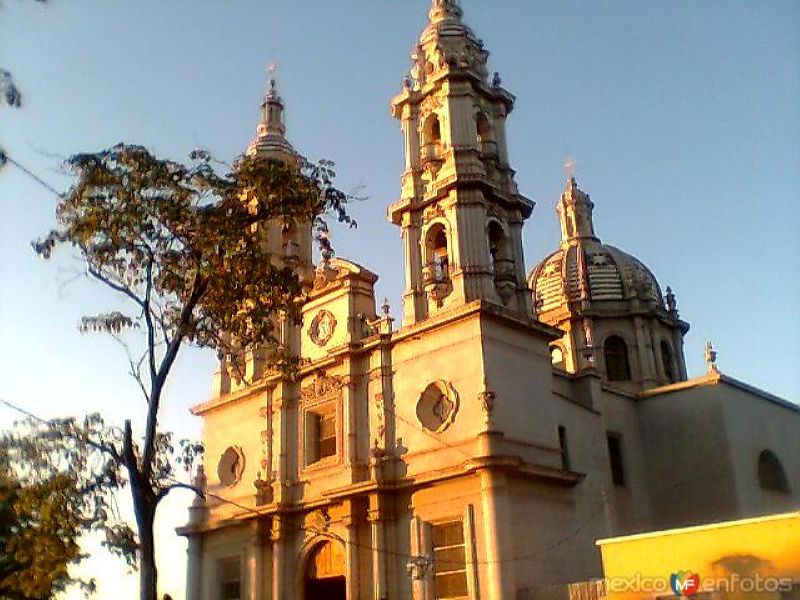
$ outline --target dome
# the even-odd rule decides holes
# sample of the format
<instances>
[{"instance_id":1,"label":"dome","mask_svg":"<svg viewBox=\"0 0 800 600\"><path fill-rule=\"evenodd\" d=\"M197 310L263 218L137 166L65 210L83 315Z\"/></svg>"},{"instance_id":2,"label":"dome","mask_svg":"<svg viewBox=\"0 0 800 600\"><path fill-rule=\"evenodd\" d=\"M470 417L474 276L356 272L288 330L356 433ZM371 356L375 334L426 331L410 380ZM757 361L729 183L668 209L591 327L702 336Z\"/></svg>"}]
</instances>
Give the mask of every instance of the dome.
<instances>
[{"instance_id":1,"label":"dome","mask_svg":"<svg viewBox=\"0 0 800 600\"><path fill-rule=\"evenodd\" d=\"M570 303L584 301L613 303L610 308L622 308L621 302L636 300L640 302L651 303L657 307L664 308L663 296L659 285L653 274L641 261L616 247L593 240L585 240L579 243L570 244L550 254L529 273L528 283L533 295L534 304L537 315L548 312Z\"/></svg>"},{"instance_id":2,"label":"dome","mask_svg":"<svg viewBox=\"0 0 800 600\"><path fill-rule=\"evenodd\" d=\"M638 259L614 246L603 244L595 234L592 214L594 206L588 195L579 189L575 180L571 177L557 207L562 231L562 241L559 249L548 256L530 271L527 282L532 292L536 314L541 315L575 303L590 303L593 311L603 307L615 312L628 308L631 302L636 302L637 309L648 308L665 310L664 299L659 284L650 270ZM590 308L587 304L581 304L581 309Z\"/></svg>"},{"instance_id":3,"label":"dome","mask_svg":"<svg viewBox=\"0 0 800 600\"><path fill-rule=\"evenodd\" d=\"M569 373L598 372L606 381L633 391L686 379L683 338L690 326L680 319L674 294L667 288L664 295L652 272L638 259L614 246L602 243L595 234L593 222L593 203L571 176L557 206L562 235L560 247L532 269L526 281L532 292L535 316L544 323L563 329L564 337L552 343L553 365Z\"/></svg>"}]
</instances>

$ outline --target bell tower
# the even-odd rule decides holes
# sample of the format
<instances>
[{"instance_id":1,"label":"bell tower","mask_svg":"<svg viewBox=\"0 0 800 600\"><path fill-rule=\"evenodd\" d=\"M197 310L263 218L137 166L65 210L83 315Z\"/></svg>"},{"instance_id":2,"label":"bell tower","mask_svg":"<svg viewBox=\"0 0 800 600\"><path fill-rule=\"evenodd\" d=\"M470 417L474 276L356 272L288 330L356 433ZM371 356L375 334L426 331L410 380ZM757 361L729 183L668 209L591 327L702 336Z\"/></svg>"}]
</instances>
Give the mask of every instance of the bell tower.
<instances>
[{"instance_id":1,"label":"bell tower","mask_svg":"<svg viewBox=\"0 0 800 600\"><path fill-rule=\"evenodd\" d=\"M261 104L261 116L257 129L257 133L245 152L250 157L280 162L288 166L299 168L302 158L286 137L286 128L284 120L284 103L278 92L275 77L270 77L269 88ZM312 265L312 237L311 224L275 220L267 225L268 230L265 237L273 264L280 266L284 265L310 272Z\"/></svg>"},{"instance_id":2,"label":"bell tower","mask_svg":"<svg viewBox=\"0 0 800 600\"><path fill-rule=\"evenodd\" d=\"M405 156L401 198L388 208L389 220L402 228L405 267L404 320L407 325L419 322L440 311L475 300L485 300L526 318L532 314L530 294L527 290L521 234L523 222L530 216L535 203L519 194L508 156L505 131L507 117L514 107L515 97L502 87L498 73L490 77L487 67L488 51L462 20L462 11L455 0L433 0L428 24L412 54L412 68L401 93L391 101L392 115L401 122Z\"/></svg>"}]
</instances>

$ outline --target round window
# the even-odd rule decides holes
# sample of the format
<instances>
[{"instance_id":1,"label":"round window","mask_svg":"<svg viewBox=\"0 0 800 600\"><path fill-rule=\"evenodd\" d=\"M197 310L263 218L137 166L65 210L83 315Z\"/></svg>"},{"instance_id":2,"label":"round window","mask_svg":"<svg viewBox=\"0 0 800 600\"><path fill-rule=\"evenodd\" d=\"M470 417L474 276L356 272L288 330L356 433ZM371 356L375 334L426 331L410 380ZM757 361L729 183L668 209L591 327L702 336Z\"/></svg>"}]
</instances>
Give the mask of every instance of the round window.
<instances>
[{"instance_id":1,"label":"round window","mask_svg":"<svg viewBox=\"0 0 800 600\"><path fill-rule=\"evenodd\" d=\"M240 448L231 446L224 451L219 460L217 470L218 478L222 485L229 487L236 485L241 478L244 468L244 456Z\"/></svg>"},{"instance_id":2,"label":"round window","mask_svg":"<svg viewBox=\"0 0 800 600\"><path fill-rule=\"evenodd\" d=\"M427 429L434 432L440 432L447 428L452 422L458 409L458 396L455 390L448 382L438 381L428 385L422 393L417 403L416 410L417 416L421 424Z\"/></svg>"}]
</instances>

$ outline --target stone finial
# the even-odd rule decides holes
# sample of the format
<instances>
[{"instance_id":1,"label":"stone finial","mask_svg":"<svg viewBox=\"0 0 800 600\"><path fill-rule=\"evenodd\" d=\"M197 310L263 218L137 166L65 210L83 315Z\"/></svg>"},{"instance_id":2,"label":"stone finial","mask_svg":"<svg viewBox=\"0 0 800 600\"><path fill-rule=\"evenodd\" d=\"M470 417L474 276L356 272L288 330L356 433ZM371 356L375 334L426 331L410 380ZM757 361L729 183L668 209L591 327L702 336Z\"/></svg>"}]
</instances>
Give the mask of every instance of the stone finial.
<instances>
[{"instance_id":1,"label":"stone finial","mask_svg":"<svg viewBox=\"0 0 800 600\"><path fill-rule=\"evenodd\" d=\"M192 485L195 489L205 495L207 484L207 477L206 477L203 464L198 464L194 477L192 481ZM205 499L196 493L191 505L194 507L201 507L205 505Z\"/></svg>"},{"instance_id":2,"label":"stone finial","mask_svg":"<svg viewBox=\"0 0 800 600\"><path fill-rule=\"evenodd\" d=\"M668 310L672 313L677 314L677 300L675 295L671 287L667 285L666 292L666 302Z\"/></svg>"},{"instance_id":3,"label":"stone finial","mask_svg":"<svg viewBox=\"0 0 800 600\"><path fill-rule=\"evenodd\" d=\"M562 233L562 244L567 244L572 240L580 238L597 240L594 230L593 221L593 211L594 205L588 195L578 187L574 174L575 160L568 159L563 167L568 174L565 191L561 195L557 207Z\"/></svg>"},{"instance_id":4,"label":"stone finial","mask_svg":"<svg viewBox=\"0 0 800 600\"><path fill-rule=\"evenodd\" d=\"M718 353L714 349L711 341L707 341L705 346L704 353L704 359L707 365L707 371L710 373L718 373L719 371L718 367L716 363Z\"/></svg>"},{"instance_id":5,"label":"stone finial","mask_svg":"<svg viewBox=\"0 0 800 600\"><path fill-rule=\"evenodd\" d=\"M377 321L378 334L385 335L391 334L393 330L393 319L390 314L391 307L387 298L385 298L381 308L382 316Z\"/></svg>"},{"instance_id":6,"label":"stone finial","mask_svg":"<svg viewBox=\"0 0 800 600\"><path fill-rule=\"evenodd\" d=\"M437 23L449 19L460 19L462 12L458 4L457 0L433 0L429 16L431 23Z\"/></svg>"},{"instance_id":7,"label":"stone finial","mask_svg":"<svg viewBox=\"0 0 800 600\"><path fill-rule=\"evenodd\" d=\"M268 504L272 501L272 483L268 480L262 479L262 474L260 470L257 474L257 478L253 483L256 491L255 498L257 506Z\"/></svg>"}]
</instances>

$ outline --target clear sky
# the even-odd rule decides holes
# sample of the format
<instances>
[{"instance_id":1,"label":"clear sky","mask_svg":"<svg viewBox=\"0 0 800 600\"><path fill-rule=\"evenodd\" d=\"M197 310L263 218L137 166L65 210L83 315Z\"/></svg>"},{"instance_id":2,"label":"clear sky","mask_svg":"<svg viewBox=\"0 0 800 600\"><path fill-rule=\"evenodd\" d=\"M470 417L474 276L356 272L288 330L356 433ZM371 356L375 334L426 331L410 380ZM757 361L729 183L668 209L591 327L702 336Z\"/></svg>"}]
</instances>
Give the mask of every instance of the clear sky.
<instances>
[{"instance_id":1,"label":"clear sky","mask_svg":"<svg viewBox=\"0 0 800 600\"><path fill-rule=\"evenodd\" d=\"M563 185L565 156L576 157L578 182L595 202L595 225L600 238L638 256L677 295L682 317L693 325L685 343L690 376L703 371L702 345L713 339L722 372L795 401L800 397L800 311L800 237L800 4L795 0L617 0L611 3L550 0L462 0L467 21L491 50L490 66L519 100L508 124L511 161L522 192L538 204L524 231L527 268L556 247L559 235L554 206ZM0 146L59 189L70 182L59 170L62 157L124 141L146 145L162 155L181 160L199 145L228 160L242 151L253 136L270 60L277 60L291 141L308 157L335 159L344 190L362 186L369 199L350 208L361 225L357 231L337 231L334 241L339 253L379 273L378 292L398 308L403 283L399 232L385 221L385 207L398 197L403 158L399 128L387 109L409 66L409 53L425 22L428 0L284 0L192 1L0 0L0 66L13 72L25 95L23 110L0 109ZM77 334L79 316L118 306L115 299L75 275L76 264L65 256L46 264L35 257L28 243L53 224L54 197L12 167L0 172L0 396L45 416L101 410L113 423L143 413L142 402L126 373L124 357L110 340ZM209 396L213 359L207 353L185 354L171 383L160 422L185 436L199 436L200 424L186 410ZM176 495L159 522L163 591L183 597L183 544L171 531L184 520L187 497ZM134 582L115 561L96 559L86 569L101 577L99 599L132 597ZM0 426L10 425L14 415L1 409Z\"/></svg>"}]
</instances>

